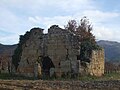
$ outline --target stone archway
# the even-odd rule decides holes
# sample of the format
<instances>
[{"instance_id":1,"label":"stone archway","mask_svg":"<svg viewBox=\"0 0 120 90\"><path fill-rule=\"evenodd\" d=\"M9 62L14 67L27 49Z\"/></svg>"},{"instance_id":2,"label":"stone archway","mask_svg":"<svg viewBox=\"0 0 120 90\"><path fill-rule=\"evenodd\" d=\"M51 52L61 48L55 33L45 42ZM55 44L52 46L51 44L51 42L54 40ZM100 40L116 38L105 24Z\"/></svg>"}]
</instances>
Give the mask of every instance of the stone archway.
<instances>
[{"instance_id":1,"label":"stone archway","mask_svg":"<svg viewBox=\"0 0 120 90\"><path fill-rule=\"evenodd\" d=\"M55 68L55 67L51 59L49 58L51 57L45 56L47 57L43 57L42 64L43 76L46 77L50 77L50 70L51 68Z\"/></svg>"}]
</instances>

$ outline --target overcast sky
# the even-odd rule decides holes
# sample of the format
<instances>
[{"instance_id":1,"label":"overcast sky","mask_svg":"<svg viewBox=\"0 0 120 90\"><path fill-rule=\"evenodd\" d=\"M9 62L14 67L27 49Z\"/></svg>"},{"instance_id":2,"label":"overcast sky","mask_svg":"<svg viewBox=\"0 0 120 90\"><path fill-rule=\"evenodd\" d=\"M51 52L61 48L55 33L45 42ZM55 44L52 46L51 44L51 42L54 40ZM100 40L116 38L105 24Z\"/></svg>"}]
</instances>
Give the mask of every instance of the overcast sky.
<instances>
[{"instance_id":1,"label":"overcast sky","mask_svg":"<svg viewBox=\"0 0 120 90\"><path fill-rule=\"evenodd\" d=\"M120 42L120 0L0 0L0 43L5 44L14 44L18 43L19 39L19 35L23 34L27 31L34 27L39 27L45 29L44 33L45 32L47 32L47 30L50 26L54 24L58 24L61 27L65 27L63 26L67 24L67 20L68 21L72 19L75 19L79 21L83 16L87 16L92 24L93 26L93 33L96 37L97 40L109 40L116 41Z\"/></svg>"}]
</instances>

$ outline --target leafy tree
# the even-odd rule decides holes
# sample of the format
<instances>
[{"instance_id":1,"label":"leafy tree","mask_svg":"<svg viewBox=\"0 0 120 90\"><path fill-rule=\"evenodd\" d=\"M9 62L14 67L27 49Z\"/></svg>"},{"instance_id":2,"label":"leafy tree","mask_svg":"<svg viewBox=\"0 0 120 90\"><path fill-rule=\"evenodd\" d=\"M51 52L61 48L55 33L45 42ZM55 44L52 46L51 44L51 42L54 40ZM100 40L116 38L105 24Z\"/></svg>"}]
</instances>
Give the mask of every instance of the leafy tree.
<instances>
[{"instance_id":1,"label":"leafy tree","mask_svg":"<svg viewBox=\"0 0 120 90\"><path fill-rule=\"evenodd\" d=\"M78 36L79 38L79 42L81 43L81 47L80 54L81 60L85 61L90 62L90 58L91 56L92 50L96 49L100 49L100 48L97 44L95 40L95 36L92 34L92 30L93 30L92 26L87 18L88 17L84 17L79 21L81 22L77 24L76 20L70 20L66 26L65 25L65 29L66 29L72 32Z\"/></svg>"}]
</instances>

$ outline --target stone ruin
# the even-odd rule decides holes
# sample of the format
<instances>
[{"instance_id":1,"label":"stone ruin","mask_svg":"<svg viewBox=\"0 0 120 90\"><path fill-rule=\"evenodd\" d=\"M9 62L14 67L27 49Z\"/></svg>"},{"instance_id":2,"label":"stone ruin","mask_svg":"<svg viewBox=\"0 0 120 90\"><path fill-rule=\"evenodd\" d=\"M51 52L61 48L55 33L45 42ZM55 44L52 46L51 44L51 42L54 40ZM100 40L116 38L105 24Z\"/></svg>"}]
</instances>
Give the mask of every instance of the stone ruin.
<instances>
[{"instance_id":1,"label":"stone ruin","mask_svg":"<svg viewBox=\"0 0 120 90\"><path fill-rule=\"evenodd\" d=\"M104 74L104 51L103 49L99 50L93 50L91 56L90 61L91 59L90 63L86 63L87 67L85 67L81 65L80 54L80 43L77 36L71 32L67 30L59 28L58 25L53 25L48 29L48 33L47 34L43 34L43 29L39 28L35 28L31 29L29 37L22 45L22 50L20 59L19 64L16 70L16 72L17 74L29 77L36 77L40 78L49 77L57 77L74 76L74 77L76 76L89 74L95 76L100 76Z\"/></svg>"}]
</instances>

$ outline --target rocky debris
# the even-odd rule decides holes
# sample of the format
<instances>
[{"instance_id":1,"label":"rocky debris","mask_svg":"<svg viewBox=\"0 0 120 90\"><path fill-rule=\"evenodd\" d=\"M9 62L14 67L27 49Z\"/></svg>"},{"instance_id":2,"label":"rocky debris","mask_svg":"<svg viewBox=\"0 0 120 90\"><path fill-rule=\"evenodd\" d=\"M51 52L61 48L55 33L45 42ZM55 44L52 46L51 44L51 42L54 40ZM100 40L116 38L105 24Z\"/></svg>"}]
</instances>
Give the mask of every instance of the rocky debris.
<instances>
[{"instance_id":1,"label":"rocky debris","mask_svg":"<svg viewBox=\"0 0 120 90\"><path fill-rule=\"evenodd\" d=\"M108 81L87 81L89 82L81 81L50 81L34 80L36 81L30 80L0 80L0 90L120 90L120 80Z\"/></svg>"}]
</instances>

